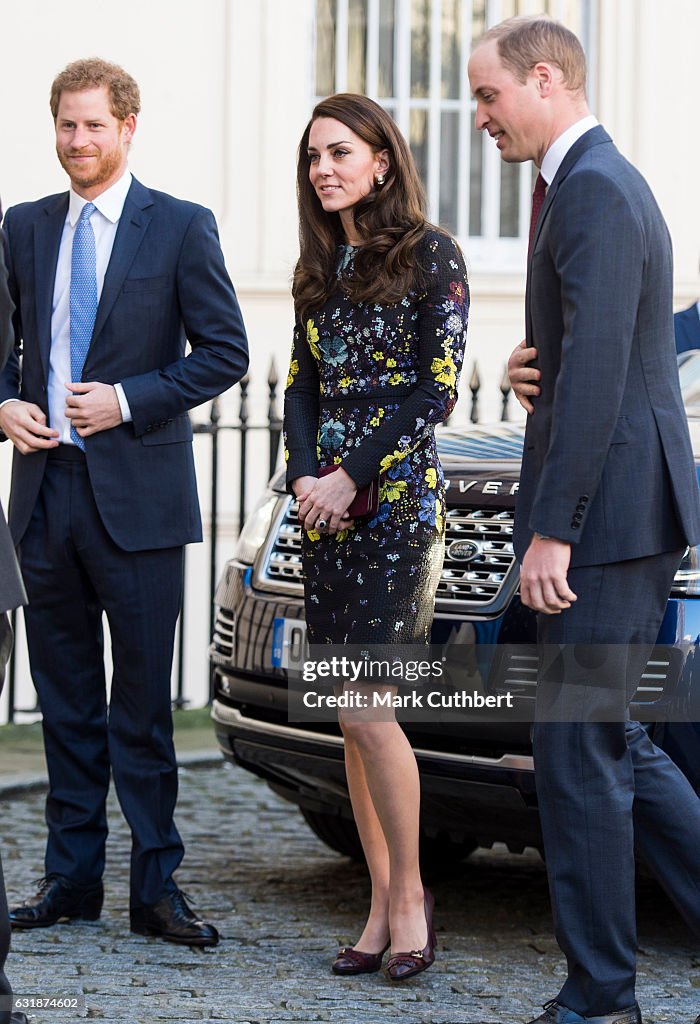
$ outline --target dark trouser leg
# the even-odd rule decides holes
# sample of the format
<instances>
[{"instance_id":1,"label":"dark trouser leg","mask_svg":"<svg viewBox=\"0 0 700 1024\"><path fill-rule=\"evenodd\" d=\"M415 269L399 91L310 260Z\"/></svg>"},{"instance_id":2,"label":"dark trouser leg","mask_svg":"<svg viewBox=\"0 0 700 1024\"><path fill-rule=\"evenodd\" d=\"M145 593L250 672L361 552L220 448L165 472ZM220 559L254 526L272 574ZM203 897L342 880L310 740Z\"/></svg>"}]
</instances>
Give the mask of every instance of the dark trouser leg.
<instances>
[{"instance_id":1,"label":"dark trouser leg","mask_svg":"<svg viewBox=\"0 0 700 1024\"><path fill-rule=\"evenodd\" d=\"M8 908L1 859L0 861L0 996L8 996L12 994L12 990L4 971L5 964L10 947L11 930L9 921ZM0 1009L0 1024L10 1024L10 1009Z\"/></svg>"},{"instance_id":2,"label":"dark trouser leg","mask_svg":"<svg viewBox=\"0 0 700 1024\"><path fill-rule=\"evenodd\" d=\"M22 562L30 598L28 630L32 668L42 705L49 776L47 872L61 874L84 884L99 879L104 865L105 807L110 762L119 800L133 835L131 904L152 903L174 886L171 876L183 856L182 843L173 822L177 780L170 705L170 678L174 632L182 581L182 548L129 553L117 547L105 530L96 507L85 461L49 461L34 519L22 545ZM100 617L104 608L109 619L114 669L108 722L106 712Z\"/></svg>"},{"instance_id":3,"label":"dark trouser leg","mask_svg":"<svg viewBox=\"0 0 700 1024\"><path fill-rule=\"evenodd\" d=\"M657 747L638 723L630 722L627 726L627 744L633 760L635 788L634 819L636 844L645 861L696 935L700 937L700 798L686 778L664 752Z\"/></svg>"},{"instance_id":4,"label":"dark trouser leg","mask_svg":"<svg viewBox=\"0 0 700 1024\"><path fill-rule=\"evenodd\" d=\"M83 468L71 463L49 462L35 511L21 546L21 564L29 600L25 615L30 664L43 715L43 730L49 780L46 817L49 832L46 853L46 874L60 874L81 885L99 882L104 868L104 850L107 833L105 802L109 784L109 765L101 613L101 607L76 549L72 514L74 501L81 499L75 488L76 471Z\"/></svg>"},{"instance_id":5,"label":"dark trouser leg","mask_svg":"<svg viewBox=\"0 0 700 1024\"><path fill-rule=\"evenodd\" d=\"M125 551L115 545L106 531L97 510L85 465L79 465L74 473L73 522L76 548L83 568L108 618L112 643L113 672L108 725L109 760L119 801L132 833L132 868L130 901L132 906L150 905L175 886L171 876L183 857L183 846L173 820L177 791L177 766L172 738L171 673L174 634L182 586L182 548L143 551Z\"/></svg>"},{"instance_id":6,"label":"dark trouser leg","mask_svg":"<svg viewBox=\"0 0 700 1024\"><path fill-rule=\"evenodd\" d=\"M700 830L700 803L680 771L634 727L621 721L594 721L597 707L611 707L610 688L591 685L586 698L586 721L546 721L547 711L562 694L553 678L541 680L534 740L537 785L557 938L568 960L568 978L558 997L564 1005L583 1015L605 1014L634 1003L635 966L634 845L636 828L641 849L650 856L652 866L689 920L697 919L697 906L688 905L688 898L697 891L699 864L697 853ZM598 684L603 672L609 687L616 688L619 707L634 690L645 659L645 646L655 642L679 555L664 555L632 562L571 570L569 580L579 601L560 616L541 617L539 638L542 644L583 645L608 645L605 668L595 671ZM583 690L576 686L575 699L580 701ZM676 808L684 809L680 822Z\"/></svg>"},{"instance_id":7,"label":"dark trouser leg","mask_svg":"<svg viewBox=\"0 0 700 1024\"><path fill-rule=\"evenodd\" d=\"M109 748L116 793L132 833L131 885L130 902L132 907L154 904L165 892L176 888L171 876L181 862L184 849L173 820L178 784L171 709L171 674L174 636L182 586L182 548L125 553L115 548L108 558L102 553L100 595L109 621L114 669L109 712Z\"/></svg>"},{"instance_id":8,"label":"dark trouser leg","mask_svg":"<svg viewBox=\"0 0 700 1024\"><path fill-rule=\"evenodd\" d=\"M11 931L1 858L0 861L0 996L6 997L12 995L12 990L4 970L11 943ZM13 635L7 613L0 613L0 692L2 692L7 661L11 652ZM0 1008L0 1024L10 1024L11 1014L10 1010Z\"/></svg>"}]
</instances>

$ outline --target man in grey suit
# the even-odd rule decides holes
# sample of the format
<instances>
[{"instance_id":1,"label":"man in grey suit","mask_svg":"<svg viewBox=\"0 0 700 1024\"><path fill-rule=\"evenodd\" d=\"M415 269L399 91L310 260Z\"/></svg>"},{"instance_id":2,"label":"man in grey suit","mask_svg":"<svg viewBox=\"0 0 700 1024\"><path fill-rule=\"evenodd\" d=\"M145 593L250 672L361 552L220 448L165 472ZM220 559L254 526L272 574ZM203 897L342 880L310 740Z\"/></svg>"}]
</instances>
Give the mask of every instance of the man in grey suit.
<instances>
[{"instance_id":1,"label":"man in grey suit","mask_svg":"<svg viewBox=\"0 0 700 1024\"><path fill-rule=\"evenodd\" d=\"M672 318L672 254L667 228L645 180L621 155L588 109L585 97L586 58L574 33L547 18L514 18L491 29L477 43L468 66L478 128L489 132L506 163L533 160L540 170L535 187L526 290L526 341L510 360L515 382L522 384L523 364L537 354L537 367L526 367L521 396L529 409L514 538L521 569L521 600L537 612L540 667L533 745L538 796L557 939L567 958L568 976L559 994L546 1005L539 1024L641 1024L635 993L634 843L693 928L700 934L700 800L684 776L626 712L662 623L669 591L685 546L700 541L698 484L679 387Z\"/></svg>"},{"instance_id":2,"label":"man in grey suit","mask_svg":"<svg viewBox=\"0 0 700 1024\"><path fill-rule=\"evenodd\" d=\"M13 545L2 509L0 507L0 693L4 684L5 669L12 645L12 633L7 612L25 603L26 598L14 551ZM9 1006L4 1004L4 1000L11 996L12 989L3 970L10 946L10 926L1 860L0 862L0 1001L0 1024L26 1024L27 1018L22 1012L11 1013ZM11 319L13 308L8 290L4 248L4 236L0 229L0 370L4 366L13 346L13 336Z\"/></svg>"}]
</instances>

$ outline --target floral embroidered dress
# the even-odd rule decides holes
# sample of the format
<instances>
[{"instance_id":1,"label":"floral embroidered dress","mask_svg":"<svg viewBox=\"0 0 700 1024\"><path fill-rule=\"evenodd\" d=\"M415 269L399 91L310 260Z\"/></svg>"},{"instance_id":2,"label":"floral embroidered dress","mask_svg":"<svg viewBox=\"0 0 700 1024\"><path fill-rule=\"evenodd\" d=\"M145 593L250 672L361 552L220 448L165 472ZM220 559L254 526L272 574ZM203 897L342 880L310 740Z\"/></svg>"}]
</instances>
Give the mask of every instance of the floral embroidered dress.
<instances>
[{"instance_id":1,"label":"floral embroidered dress","mask_svg":"<svg viewBox=\"0 0 700 1024\"><path fill-rule=\"evenodd\" d=\"M394 305L353 303L340 287L315 314L296 326L285 400L284 439L288 484L300 476L316 476L319 467L340 463L360 489L381 474L379 512L334 535L302 532L302 557L305 580L306 619L310 643L427 643L434 612L434 601L444 553L444 481L436 449L433 427L452 412L465 346L469 301L466 273L460 249L449 237L430 229L417 247L417 258L427 271L427 287L421 295L413 292ZM356 250L346 245L339 250L338 278L352 275Z\"/></svg>"}]
</instances>

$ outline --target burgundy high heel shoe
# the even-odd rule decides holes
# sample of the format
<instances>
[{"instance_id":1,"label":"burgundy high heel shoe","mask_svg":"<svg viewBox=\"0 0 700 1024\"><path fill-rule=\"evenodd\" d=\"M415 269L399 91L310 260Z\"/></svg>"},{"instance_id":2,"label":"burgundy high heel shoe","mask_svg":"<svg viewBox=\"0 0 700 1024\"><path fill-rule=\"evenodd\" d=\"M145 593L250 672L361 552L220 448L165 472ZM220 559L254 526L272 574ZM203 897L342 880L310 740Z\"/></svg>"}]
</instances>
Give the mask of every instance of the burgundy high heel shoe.
<instances>
[{"instance_id":1,"label":"burgundy high heel shoe","mask_svg":"<svg viewBox=\"0 0 700 1024\"><path fill-rule=\"evenodd\" d=\"M433 924L434 899L429 890L424 889L424 902L426 921L428 933L426 946L421 950L392 954L387 963L387 974L392 981L403 981L423 971L432 965L435 959L436 937Z\"/></svg>"},{"instance_id":2,"label":"burgundy high heel shoe","mask_svg":"<svg viewBox=\"0 0 700 1024\"><path fill-rule=\"evenodd\" d=\"M389 946L388 941L381 953L366 953L349 946L340 948L332 965L332 972L341 975L353 975L376 972L381 968L383 957Z\"/></svg>"}]
</instances>

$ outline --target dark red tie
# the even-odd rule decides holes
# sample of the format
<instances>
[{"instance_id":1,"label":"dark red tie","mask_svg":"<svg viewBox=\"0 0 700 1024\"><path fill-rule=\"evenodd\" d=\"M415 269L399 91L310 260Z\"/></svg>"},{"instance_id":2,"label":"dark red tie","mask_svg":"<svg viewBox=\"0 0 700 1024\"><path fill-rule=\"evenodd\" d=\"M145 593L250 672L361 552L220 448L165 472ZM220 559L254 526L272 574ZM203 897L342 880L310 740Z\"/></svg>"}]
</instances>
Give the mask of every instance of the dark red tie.
<instances>
[{"instance_id":1,"label":"dark red tie","mask_svg":"<svg viewBox=\"0 0 700 1024\"><path fill-rule=\"evenodd\" d=\"M547 184L541 173L539 173L536 180L532 198L532 207L529 233L528 260L530 256L538 218L545 199L546 194Z\"/></svg>"}]
</instances>

